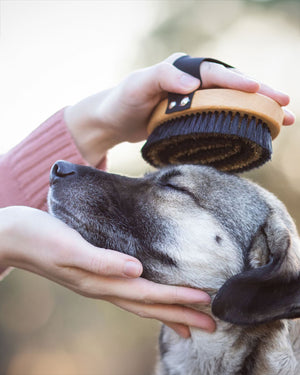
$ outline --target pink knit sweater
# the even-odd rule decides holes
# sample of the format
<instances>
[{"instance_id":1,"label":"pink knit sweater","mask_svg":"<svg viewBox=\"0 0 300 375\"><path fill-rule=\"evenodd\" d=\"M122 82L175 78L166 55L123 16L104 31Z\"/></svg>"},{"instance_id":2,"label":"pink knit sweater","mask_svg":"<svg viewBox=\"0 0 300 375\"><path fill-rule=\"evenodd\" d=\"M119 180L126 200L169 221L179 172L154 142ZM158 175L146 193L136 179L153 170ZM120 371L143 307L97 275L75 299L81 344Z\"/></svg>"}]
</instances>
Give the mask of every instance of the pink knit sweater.
<instances>
[{"instance_id":1,"label":"pink knit sweater","mask_svg":"<svg viewBox=\"0 0 300 375\"><path fill-rule=\"evenodd\" d=\"M67 160L74 163L79 164L88 165L79 152L71 135L64 121L64 109L62 109L47 120L41 125L19 144L3 156L0 156L0 207L4 207L12 205L21 205L33 207L43 210L47 210L47 195L49 184L49 174L52 164L59 159ZM105 169L107 160L103 159L101 163L97 166L100 169ZM5 270L0 265L0 273Z\"/></svg>"}]
</instances>

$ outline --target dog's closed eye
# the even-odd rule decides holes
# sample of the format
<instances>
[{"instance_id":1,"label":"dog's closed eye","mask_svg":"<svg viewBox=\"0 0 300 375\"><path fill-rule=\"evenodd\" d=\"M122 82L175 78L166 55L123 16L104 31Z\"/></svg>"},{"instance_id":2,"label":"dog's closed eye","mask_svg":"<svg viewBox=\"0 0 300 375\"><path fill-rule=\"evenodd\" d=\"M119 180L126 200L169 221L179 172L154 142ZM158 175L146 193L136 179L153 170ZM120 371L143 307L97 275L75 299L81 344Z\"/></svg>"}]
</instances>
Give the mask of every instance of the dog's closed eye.
<instances>
[{"instance_id":1,"label":"dog's closed eye","mask_svg":"<svg viewBox=\"0 0 300 375\"><path fill-rule=\"evenodd\" d=\"M168 182L168 183L163 184L162 186L168 188L176 190L187 194L191 194L186 188L179 186L178 186L173 183Z\"/></svg>"},{"instance_id":2,"label":"dog's closed eye","mask_svg":"<svg viewBox=\"0 0 300 375\"><path fill-rule=\"evenodd\" d=\"M180 194L184 194L187 196L188 196L193 199L193 200L198 206L202 207L200 203L198 198L189 190L185 187L178 184L172 181L173 182L168 182L160 183L160 184L163 188L168 189L172 191L176 192Z\"/></svg>"},{"instance_id":3,"label":"dog's closed eye","mask_svg":"<svg viewBox=\"0 0 300 375\"><path fill-rule=\"evenodd\" d=\"M180 193L182 193L192 198L195 203L199 206L201 206L199 202L199 200L187 187L180 184L176 181L176 177L181 176L182 176L182 173L178 170L174 169L176 170L173 170L169 171L159 178L159 185L164 188L173 191Z\"/></svg>"},{"instance_id":4,"label":"dog's closed eye","mask_svg":"<svg viewBox=\"0 0 300 375\"><path fill-rule=\"evenodd\" d=\"M179 170L175 169L171 169L173 170L169 170L162 175L159 179L160 183L166 183L174 177L181 176L182 174Z\"/></svg>"}]
</instances>

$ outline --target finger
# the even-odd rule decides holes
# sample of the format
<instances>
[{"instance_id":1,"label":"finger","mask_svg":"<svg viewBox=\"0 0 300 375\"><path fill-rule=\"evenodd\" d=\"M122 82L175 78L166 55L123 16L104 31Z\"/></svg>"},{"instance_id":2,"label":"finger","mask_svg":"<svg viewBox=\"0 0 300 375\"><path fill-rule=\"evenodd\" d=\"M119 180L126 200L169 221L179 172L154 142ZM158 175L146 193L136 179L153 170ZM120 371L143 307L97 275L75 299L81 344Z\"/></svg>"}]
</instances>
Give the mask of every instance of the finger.
<instances>
[{"instance_id":1,"label":"finger","mask_svg":"<svg viewBox=\"0 0 300 375\"><path fill-rule=\"evenodd\" d=\"M262 83L259 88L258 93L269 97L274 100L279 104L282 106L285 106L289 104L290 100L289 96L283 92L281 91L276 90L267 85Z\"/></svg>"},{"instance_id":2,"label":"finger","mask_svg":"<svg viewBox=\"0 0 300 375\"><path fill-rule=\"evenodd\" d=\"M220 64L208 62L203 62L201 65L200 70L202 81L202 88L210 88L219 87L239 90L249 92L257 92L260 87L259 83L255 80L242 74L234 69L229 69Z\"/></svg>"},{"instance_id":3,"label":"finger","mask_svg":"<svg viewBox=\"0 0 300 375\"><path fill-rule=\"evenodd\" d=\"M284 111L284 116L283 125L291 125L295 123L295 116L292 112L285 108L283 109Z\"/></svg>"},{"instance_id":4,"label":"finger","mask_svg":"<svg viewBox=\"0 0 300 375\"><path fill-rule=\"evenodd\" d=\"M288 105L290 101L290 99L288 95L281 91L276 90L265 84L261 84L260 88L257 92L261 94L267 96L272 99L276 101L279 105L284 106ZM295 116L292 112L285 108L284 109L284 114L283 125L290 125L294 124L295 120Z\"/></svg>"},{"instance_id":5,"label":"finger","mask_svg":"<svg viewBox=\"0 0 300 375\"><path fill-rule=\"evenodd\" d=\"M143 88L147 94L147 95L152 96L166 92L172 92L185 94L193 91L200 87L200 80L188 74L183 72L168 62L165 61L160 63L149 68L147 68L140 72L139 82L139 86Z\"/></svg>"},{"instance_id":6,"label":"finger","mask_svg":"<svg viewBox=\"0 0 300 375\"><path fill-rule=\"evenodd\" d=\"M166 62L172 64L178 59L183 56L185 56L188 54L181 52L177 52L172 54L163 61Z\"/></svg>"},{"instance_id":7,"label":"finger","mask_svg":"<svg viewBox=\"0 0 300 375\"><path fill-rule=\"evenodd\" d=\"M214 332L216 327L214 320L208 315L203 313L184 306L176 305L152 304L147 304L115 298L111 298L109 299L105 299L116 305L141 317L146 318L156 319L162 321L166 321L172 324L172 323L181 324L187 326L195 327L204 330L208 332Z\"/></svg>"},{"instance_id":8,"label":"finger","mask_svg":"<svg viewBox=\"0 0 300 375\"><path fill-rule=\"evenodd\" d=\"M176 323L164 322L163 322L165 325L172 329L180 336L186 339L190 337L191 335L189 327L185 325Z\"/></svg>"},{"instance_id":9,"label":"finger","mask_svg":"<svg viewBox=\"0 0 300 375\"><path fill-rule=\"evenodd\" d=\"M252 78L247 76L238 70L234 68L229 69L220 64L208 62L203 62L200 67L200 70L202 82L202 88L217 87L229 88L236 89L249 92L256 92L259 88L259 83ZM187 55L183 53L175 53L169 57L164 61L172 64L180 57Z\"/></svg>"},{"instance_id":10,"label":"finger","mask_svg":"<svg viewBox=\"0 0 300 375\"><path fill-rule=\"evenodd\" d=\"M266 96L276 101L279 105L284 106L288 105L290 100L289 96L282 91L276 90L265 84L257 82L240 71L236 69L230 69L226 68L221 65L213 63L204 62L201 66L201 74L206 77L202 78L203 84L202 88L217 87L221 87L241 90L248 92L256 92ZM284 109L285 113L283 125L292 125L295 121L295 117L293 113L286 109Z\"/></svg>"},{"instance_id":11,"label":"finger","mask_svg":"<svg viewBox=\"0 0 300 375\"><path fill-rule=\"evenodd\" d=\"M65 285L70 279L72 286L76 288L77 292L93 298L120 298L145 304L154 304L158 303L169 304L208 305L210 302L210 296L201 290L185 287L170 286L158 284L141 278L137 278L133 279L98 275L78 268L70 267L64 267L63 274Z\"/></svg>"},{"instance_id":12,"label":"finger","mask_svg":"<svg viewBox=\"0 0 300 375\"><path fill-rule=\"evenodd\" d=\"M155 283L142 278L132 279L125 279L111 278L106 286L106 296L116 296L134 301L152 304L158 303L169 304L209 304L211 300L209 295L200 290L186 287L164 285ZM97 276L96 281L97 283Z\"/></svg>"},{"instance_id":13,"label":"finger","mask_svg":"<svg viewBox=\"0 0 300 375\"><path fill-rule=\"evenodd\" d=\"M72 254L72 259L69 259L69 266L77 267L89 272L99 275L104 276L133 277L139 277L143 271L142 264L135 258L130 256L116 251L98 248L87 243L83 240L78 247L75 248Z\"/></svg>"},{"instance_id":14,"label":"finger","mask_svg":"<svg viewBox=\"0 0 300 375\"><path fill-rule=\"evenodd\" d=\"M288 105L290 100L289 96L285 93L281 91L273 89L273 88L263 83L260 83L260 86L258 91L257 92L269 97L277 102L282 106L284 106ZM229 69L240 75L241 75L245 76L245 74L237 69L233 68L234 69Z\"/></svg>"}]
</instances>

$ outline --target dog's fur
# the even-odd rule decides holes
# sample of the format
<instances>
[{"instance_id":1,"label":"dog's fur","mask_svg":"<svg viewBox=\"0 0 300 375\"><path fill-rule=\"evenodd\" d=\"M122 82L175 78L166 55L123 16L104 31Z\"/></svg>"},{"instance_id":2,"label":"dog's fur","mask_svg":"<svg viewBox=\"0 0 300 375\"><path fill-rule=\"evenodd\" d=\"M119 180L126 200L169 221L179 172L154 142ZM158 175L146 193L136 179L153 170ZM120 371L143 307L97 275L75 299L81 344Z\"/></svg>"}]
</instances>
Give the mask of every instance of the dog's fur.
<instances>
[{"instance_id":1,"label":"dog's fur","mask_svg":"<svg viewBox=\"0 0 300 375\"><path fill-rule=\"evenodd\" d=\"M160 359L157 371L158 375L292 375L300 374L300 327L297 320L291 319L300 316L300 251L299 238L294 224L282 203L270 193L250 182L235 176L219 172L209 167L187 165L169 167L137 179L110 174L88 167L78 166L65 162L58 162L53 167L50 180L49 206L50 212L74 228L89 242L103 248L117 249L140 259L144 267L144 277L155 282L196 287L206 291L212 296L212 313L217 321L217 330L213 335L197 329L191 329L191 339L182 339L166 326L162 327L160 338Z\"/></svg>"}]
</instances>

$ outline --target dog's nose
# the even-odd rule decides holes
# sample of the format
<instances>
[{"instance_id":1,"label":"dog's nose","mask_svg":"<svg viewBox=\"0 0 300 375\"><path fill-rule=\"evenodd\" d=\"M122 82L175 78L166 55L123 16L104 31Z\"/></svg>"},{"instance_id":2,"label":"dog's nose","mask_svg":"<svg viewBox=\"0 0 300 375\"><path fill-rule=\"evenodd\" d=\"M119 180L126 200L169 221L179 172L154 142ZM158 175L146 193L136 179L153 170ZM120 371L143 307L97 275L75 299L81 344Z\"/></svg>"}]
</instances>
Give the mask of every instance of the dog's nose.
<instances>
[{"instance_id":1,"label":"dog's nose","mask_svg":"<svg viewBox=\"0 0 300 375\"><path fill-rule=\"evenodd\" d=\"M50 174L50 184L61 178L64 178L75 174L76 172L76 165L69 162L63 161L57 161L52 167Z\"/></svg>"}]
</instances>

